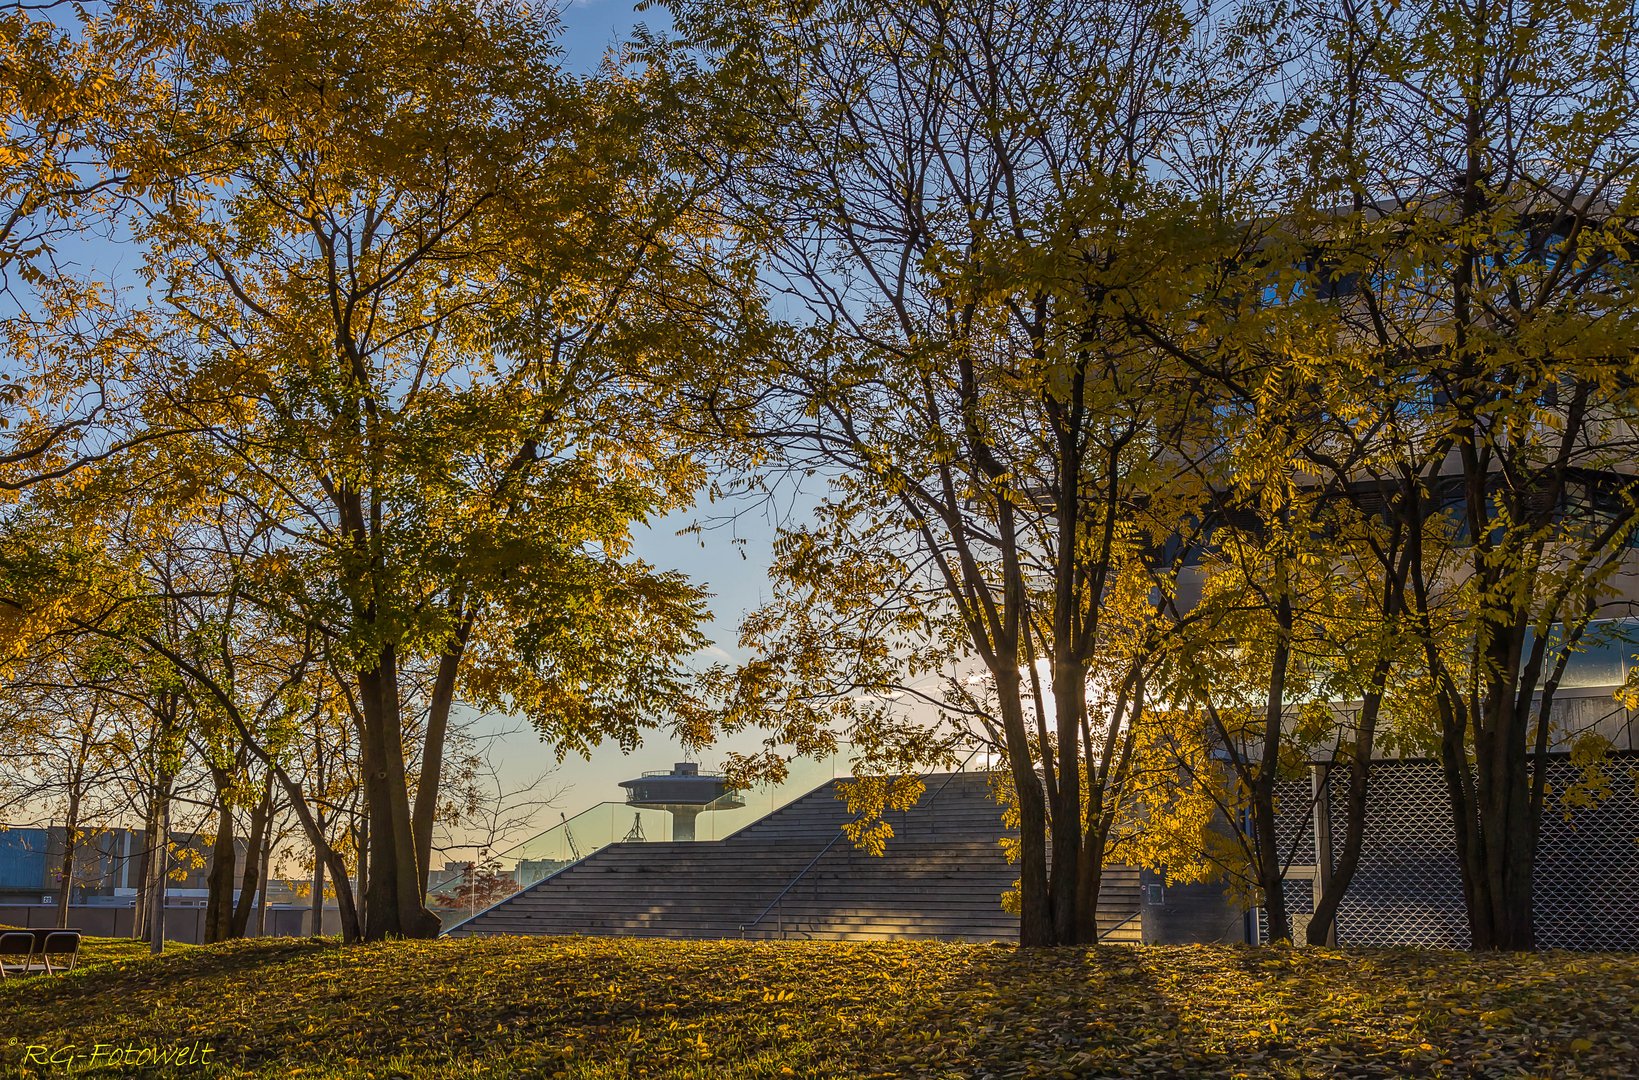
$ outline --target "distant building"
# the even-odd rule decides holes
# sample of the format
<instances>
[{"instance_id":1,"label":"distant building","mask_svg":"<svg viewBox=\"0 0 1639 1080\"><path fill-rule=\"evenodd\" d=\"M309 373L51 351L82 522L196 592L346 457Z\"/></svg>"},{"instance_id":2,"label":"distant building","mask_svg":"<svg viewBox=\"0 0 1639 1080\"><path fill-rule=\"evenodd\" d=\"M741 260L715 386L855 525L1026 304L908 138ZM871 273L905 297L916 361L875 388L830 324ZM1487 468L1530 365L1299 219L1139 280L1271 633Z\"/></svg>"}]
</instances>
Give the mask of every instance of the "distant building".
<instances>
[{"instance_id":1,"label":"distant building","mask_svg":"<svg viewBox=\"0 0 1639 1080\"><path fill-rule=\"evenodd\" d=\"M56 904L64 887L72 888L71 903L78 905L124 905L133 901L138 892L148 840L145 831L119 828L84 831L76 848L73 882L65 883L61 876L66 832L62 826L43 827L0 826L0 904ZM195 897L204 900L212 844L195 835L172 833L171 876L167 884L167 894L178 900ZM236 875L243 872L247 844L236 838Z\"/></svg>"}]
</instances>

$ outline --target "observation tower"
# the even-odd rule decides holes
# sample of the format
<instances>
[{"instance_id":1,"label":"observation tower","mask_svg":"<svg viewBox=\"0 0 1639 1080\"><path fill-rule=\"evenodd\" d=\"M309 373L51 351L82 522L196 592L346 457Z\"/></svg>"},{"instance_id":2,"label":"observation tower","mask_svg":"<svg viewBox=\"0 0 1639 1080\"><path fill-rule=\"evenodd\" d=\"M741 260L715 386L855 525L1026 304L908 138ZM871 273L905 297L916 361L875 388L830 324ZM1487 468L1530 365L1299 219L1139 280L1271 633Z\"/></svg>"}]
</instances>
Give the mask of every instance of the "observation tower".
<instances>
[{"instance_id":1,"label":"observation tower","mask_svg":"<svg viewBox=\"0 0 1639 1080\"><path fill-rule=\"evenodd\" d=\"M667 811L673 816L672 837L673 841L693 841L695 837L695 819L702 812L742 808L746 803L721 775L701 774L697 763L680 761L669 772L655 771L644 773L641 777L621 782L620 786L627 789L627 804L635 808Z\"/></svg>"}]
</instances>

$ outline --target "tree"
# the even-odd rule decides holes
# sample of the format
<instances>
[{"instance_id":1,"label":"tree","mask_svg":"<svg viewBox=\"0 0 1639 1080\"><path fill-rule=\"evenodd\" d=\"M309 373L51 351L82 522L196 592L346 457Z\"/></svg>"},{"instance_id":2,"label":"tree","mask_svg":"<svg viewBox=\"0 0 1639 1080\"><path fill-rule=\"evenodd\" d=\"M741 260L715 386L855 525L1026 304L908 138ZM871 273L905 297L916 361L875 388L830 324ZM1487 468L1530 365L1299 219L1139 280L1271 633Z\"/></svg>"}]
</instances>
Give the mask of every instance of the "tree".
<instances>
[{"instance_id":1,"label":"tree","mask_svg":"<svg viewBox=\"0 0 1639 1080\"><path fill-rule=\"evenodd\" d=\"M674 4L679 24L745 81L747 99L777 132L767 147L749 150L741 199L779 285L808 322L738 401L717 402L726 426L781 449L790 468L830 479L836 492L813 528L787 537L776 568L796 591L745 629L762 651L729 691L731 718L765 717L800 747L834 723L890 773L950 750L917 723L896 721L872 694L929 692L917 681L955 662L957 679L934 699L945 715L989 718L1006 753L1021 831L1021 940L1028 945L1090 941L1109 811L1118 800L1145 669L1103 622L1120 576L1143 563L1198 493L1165 448L1186 443L1200 403L1189 372L1128 329L1128 312L1158 310L1186 296L1152 253L1157 240L1190 227L1175 186L1190 125L1207 114L1203 86L1232 95L1246 88L1209 75L1218 60L1240 74L1226 35L1215 39L1173 5L1061 2L1000 11L987 4L748 6ZM1110 684L1116 707L1089 699L1096 661L1121 664ZM962 690L963 663L976 664L990 693L983 704Z\"/></svg>"},{"instance_id":2,"label":"tree","mask_svg":"<svg viewBox=\"0 0 1639 1080\"><path fill-rule=\"evenodd\" d=\"M448 890L440 892L435 901L442 909L472 913L486 908L517 892L517 882L513 876L500 871L498 862L488 855L487 850L482 852L478 861L466 863L458 884Z\"/></svg>"},{"instance_id":3,"label":"tree","mask_svg":"<svg viewBox=\"0 0 1639 1080\"><path fill-rule=\"evenodd\" d=\"M97 683L110 676L109 656L98 651L97 643L73 638L58 638L45 642L27 664L0 689L0 700L9 715L6 730L0 733L0 770L16 775L29 800L61 816L64 839L57 875L57 926L66 927L76 887L84 878L79 856L84 840L96 835L112 810L110 784L118 764L108 713L110 702Z\"/></svg>"},{"instance_id":4,"label":"tree","mask_svg":"<svg viewBox=\"0 0 1639 1080\"><path fill-rule=\"evenodd\" d=\"M1175 651L1158 680L1172 702L1195 714L1210 753L1202 756L1194 743L1177 759L1189 782L1203 785L1239 847L1252 887L1243 892L1257 897L1266 914L1271 940L1291 940L1283 879L1295 853L1282 847L1277 823L1277 786L1305 771L1307 748L1319 743L1331 720L1325 701L1325 639L1332 592L1325 581L1329 568L1308 541L1315 530L1312 495L1305 499L1286 474L1230 489L1230 497L1240 493L1255 509L1241 511L1241 529L1226 523L1214 531L1199 595L1187 614L1175 612L1180 625ZM1228 777L1209 775L1220 768Z\"/></svg>"},{"instance_id":5,"label":"tree","mask_svg":"<svg viewBox=\"0 0 1639 1080\"><path fill-rule=\"evenodd\" d=\"M1385 580L1400 594L1431 686L1474 947L1532 948L1532 875L1546 790L1546 754L1555 741L1554 698L1566 665L1609 598L1635 526L1635 489L1626 471L1633 452L1635 325L1632 260L1636 154L1630 54L1637 26L1631 5L1613 4L1571 12L1548 5L1449 4L1433 0L1410 5L1347 4L1338 9L1327 44L1331 91L1343 105L1316 128L1317 199L1340 202L1338 268L1359 280L1358 297L1338 310L1351 357L1377 375L1386 403L1402 420L1371 446L1373 469L1390 480L1417 526L1402 559L1384 561Z\"/></svg>"},{"instance_id":6,"label":"tree","mask_svg":"<svg viewBox=\"0 0 1639 1080\"><path fill-rule=\"evenodd\" d=\"M364 937L435 934L437 918L421 905L449 712L468 667L473 699L515 706L566 748L634 733L693 707L677 658L698 646L699 592L624 556L630 523L689 499L702 473L658 422L673 407L665 387L728 359L709 301L734 283L739 267L706 200L711 180L687 172L685 120L642 72L573 81L552 65L552 21L536 15L441 0L407 7L369 1L206 11L166 139L191 178L146 222L156 288L193 344L178 356L170 394L152 420L205 431L222 470L211 482L283 544L262 566L257 602L308 619L359 723L369 840ZM417 750L408 745L407 669L421 663L435 672Z\"/></svg>"},{"instance_id":7,"label":"tree","mask_svg":"<svg viewBox=\"0 0 1639 1080\"><path fill-rule=\"evenodd\" d=\"M1204 443L1178 448L1178 457L1210 493L1200 519L1179 523L1174 542L1188 548L1190 587L1171 592L1167 604L1176 639L1160 680L1164 697L1184 707L1177 732L1152 740L1154 748L1169 747L1182 781L1197 788L1195 797L1181 798L1160 781L1147 795L1152 822L1172 806L1213 806L1221 833L1235 842L1234 858L1207 857L1263 908L1272 939L1290 937L1283 882L1302 835L1282 837L1276 821L1300 807L1278 805L1282 783L1301 780L1312 764L1350 769L1344 840L1336 867L1322 866L1310 940L1323 944L1358 860L1365 822L1365 791L1383 708L1398 661L1404 663L1403 593L1384 574L1405 561L1412 525L1395 477L1378 473L1367 443L1395 433L1396 413L1379 409L1378 385L1349 350L1337 322L1340 271L1332 260L1330 217L1311 223L1290 191L1260 187L1261 206L1243 206L1241 219L1211 223L1222 239L1180 254L1197 293L1183 314L1157 320L1139 313L1139 331L1197 373L1214 417ZM1162 839L1157 850L1177 851L1176 843Z\"/></svg>"}]
</instances>

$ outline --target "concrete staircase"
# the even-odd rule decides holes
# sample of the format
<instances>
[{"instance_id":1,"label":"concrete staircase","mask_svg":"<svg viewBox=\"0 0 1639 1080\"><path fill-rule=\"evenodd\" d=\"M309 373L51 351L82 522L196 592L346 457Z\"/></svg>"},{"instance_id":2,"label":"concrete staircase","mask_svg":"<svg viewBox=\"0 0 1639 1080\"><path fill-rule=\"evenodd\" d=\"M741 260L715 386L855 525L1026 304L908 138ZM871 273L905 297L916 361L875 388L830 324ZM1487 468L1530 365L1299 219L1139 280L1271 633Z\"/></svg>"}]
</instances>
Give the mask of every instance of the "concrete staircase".
<instances>
[{"instance_id":1,"label":"concrete staircase","mask_svg":"<svg viewBox=\"0 0 1639 1080\"><path fill-rule=\"evenodd\" d=\"M612 844L450 929L449 935L548 934L626 935L686 938L935 939L976 941L1017 940L1017 919L1000 909L1000 896L1018 877L999 849L1000 809L989 797L987 777L979 772L929 776L922 800L910 810L885 816L895 831L881 858L858 851L840 830L850 817L833 780L721 841ZM1105 872L1098 919L1107 941L1140 941L1138 873L1113 867Z\"/></svg>"}]
</instances>

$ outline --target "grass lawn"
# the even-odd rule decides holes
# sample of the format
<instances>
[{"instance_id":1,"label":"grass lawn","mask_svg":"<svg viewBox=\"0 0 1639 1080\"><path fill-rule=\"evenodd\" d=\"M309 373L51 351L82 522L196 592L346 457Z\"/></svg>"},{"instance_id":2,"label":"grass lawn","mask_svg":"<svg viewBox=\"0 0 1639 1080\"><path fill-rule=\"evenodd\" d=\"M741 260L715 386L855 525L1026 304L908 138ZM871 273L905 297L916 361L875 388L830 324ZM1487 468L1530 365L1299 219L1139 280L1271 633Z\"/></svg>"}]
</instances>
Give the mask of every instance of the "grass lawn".
<instances>
[{"instance_id":1,"label":"grass lawn","mask_svg":"<svg viewBox=\"0 0 1639 1080\"><path fill-rule=\"evenodd\" d=\"M133 940L126 938L107 938L87 936L83 938L76 966L96 968L150 957L150 948L147 942ZM183 953L197 946L171 943L167 945L167 949ZM0 992L12 989L11 980L1 986ZM0 925L0 930L17 929L10 926Z\"/></svg>"},{"instance_id":2,"label":"grass lawn","mask_svg":"<svg viewBox=\"0 0 1639 1080\"><path fill-rule=\"evenodd\" d=\"M157 1070L111 1063L107 1047L92 1074L400 1077L517 1076L703 1078L747 1077L1446 1076L1639 1076L1639 955L1476 956L1430 951L1103 947L1022 953L1002 946L714 942L592 938L499 938L344 947L328 940L281 939L188 949L149 959L133 943L93 942L73 975L0 982L0 1076L67 1075L65 1066L29 1064L50 1053L74 1055L72 1074L86 1073L95 1044L176 1052L193 1048L206 1062Z\"/></svg>"}]
</instances>

